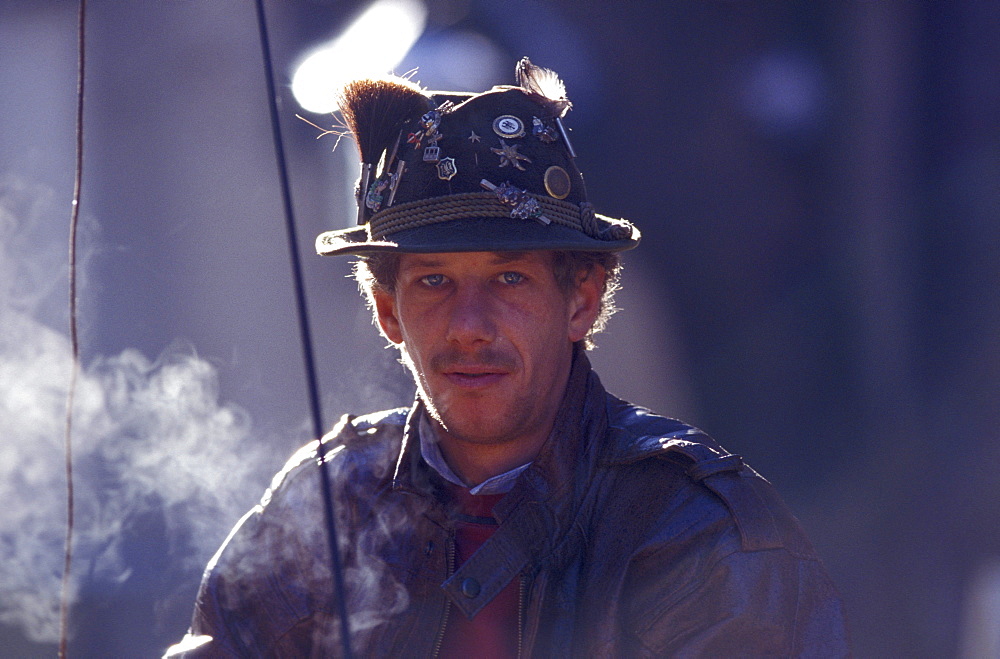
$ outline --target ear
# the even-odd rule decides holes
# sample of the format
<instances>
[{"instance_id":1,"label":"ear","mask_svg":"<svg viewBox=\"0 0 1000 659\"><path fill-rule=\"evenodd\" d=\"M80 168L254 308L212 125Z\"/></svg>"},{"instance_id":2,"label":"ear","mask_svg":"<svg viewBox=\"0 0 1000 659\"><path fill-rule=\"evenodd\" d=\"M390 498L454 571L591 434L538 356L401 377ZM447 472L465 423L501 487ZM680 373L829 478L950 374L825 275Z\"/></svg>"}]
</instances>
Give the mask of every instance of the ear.
<instances>
[{"instance_id":1,"label":"ear","mask_svg":"<svg viewBox=\"0 0 1000 659\"><path fill-rule=\"evenodd\" d=\"M605 270L602 266L595 264L587 270L579 273L577 287L570 296L569 303L569 340L574 343L584 339L590 331L598 317L605 277Z\"/></svg>"},{"instance_id":2,"label":"ear","mask_svg":"<svg viewBox=\"0 0 1000 659\"><path fill-rule=\"evenodd\" d=\"M371 292L375 305L375 313L377 321L382 333L388 340L397 345L401 344L403 340L401 329L397 313L395 295L388 292L375 290Z\"/></svg>"}]
</instances>

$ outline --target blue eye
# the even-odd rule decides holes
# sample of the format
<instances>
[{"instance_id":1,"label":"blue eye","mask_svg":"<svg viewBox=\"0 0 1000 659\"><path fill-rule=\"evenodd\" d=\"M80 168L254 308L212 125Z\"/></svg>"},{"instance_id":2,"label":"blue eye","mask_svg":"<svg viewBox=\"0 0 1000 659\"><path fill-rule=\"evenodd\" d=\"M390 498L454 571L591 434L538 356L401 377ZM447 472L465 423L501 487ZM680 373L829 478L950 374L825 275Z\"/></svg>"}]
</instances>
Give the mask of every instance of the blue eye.
<instances>
[{"instance_id":1,"label":"blue eye","mask_svg":"<svg viewBox=\"0 0 1000 659\"><path fill-rule=\"evenodd\" d=\"M444 283L445 279L444 275L438 274L432 274L424 276L420 280L426 285L431 287L435 287L439 286Z\"/></svg>"},{"instance_id":2,"label":"blue eye","mask_svg":"<svg viewBox=\"0 0 1000 659\"><path fill-rule=\"evenodd\" d=\"M501 276L503 283L511 285L518 284L524 280L524 275L516 272L504 272Z\"/></svg>"}]
</instances>

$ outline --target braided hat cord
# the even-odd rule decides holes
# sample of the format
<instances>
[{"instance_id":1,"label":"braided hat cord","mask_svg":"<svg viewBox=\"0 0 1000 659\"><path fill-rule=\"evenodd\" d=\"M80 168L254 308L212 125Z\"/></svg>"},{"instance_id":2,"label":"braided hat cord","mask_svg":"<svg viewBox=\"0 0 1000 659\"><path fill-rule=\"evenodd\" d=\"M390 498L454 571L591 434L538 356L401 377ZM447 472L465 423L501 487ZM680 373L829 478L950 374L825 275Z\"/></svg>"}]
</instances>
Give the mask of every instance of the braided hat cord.
<instances>
[{"instance_id":1,"label":"braided hat cord","mask_svg":"<svg viewBox=\"0 0 1000 659\"><path fill-rule=\"evenodd\" d=\"M479 218L510 218L509 208L499 201L496 194L489 192L472 192L418 200L398 205L375 213L370 220L371 235L378 240L396 232L451 220ZM630 226L600 220L589 203L575 204L538 195L531 195L542 207L544 216L553 223L580 231L593 238L604 240L618 240L631 236Z\"/></svg>"}]
</instances>

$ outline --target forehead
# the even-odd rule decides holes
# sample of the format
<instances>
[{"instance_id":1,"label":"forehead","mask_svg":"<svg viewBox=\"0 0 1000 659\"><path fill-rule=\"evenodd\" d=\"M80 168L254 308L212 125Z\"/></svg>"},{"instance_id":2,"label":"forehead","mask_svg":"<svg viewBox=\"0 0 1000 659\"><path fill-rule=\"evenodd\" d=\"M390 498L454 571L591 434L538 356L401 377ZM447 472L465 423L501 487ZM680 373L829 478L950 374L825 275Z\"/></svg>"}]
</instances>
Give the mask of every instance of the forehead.
<instances>
[{"instance_id":1,"label":"forehead","mask_svg":"<svg viewBox=\"0 0 1000 659\"><path fill-rule=\"evenodd\" d=\"M459 252L416 254L400 254L400 269L404 270L417 268L454 267L490 267L512 265L531 266L548 265L552 264L552 253L548 251L502 251L498 252Z\"/></svg>"}]
</instances>

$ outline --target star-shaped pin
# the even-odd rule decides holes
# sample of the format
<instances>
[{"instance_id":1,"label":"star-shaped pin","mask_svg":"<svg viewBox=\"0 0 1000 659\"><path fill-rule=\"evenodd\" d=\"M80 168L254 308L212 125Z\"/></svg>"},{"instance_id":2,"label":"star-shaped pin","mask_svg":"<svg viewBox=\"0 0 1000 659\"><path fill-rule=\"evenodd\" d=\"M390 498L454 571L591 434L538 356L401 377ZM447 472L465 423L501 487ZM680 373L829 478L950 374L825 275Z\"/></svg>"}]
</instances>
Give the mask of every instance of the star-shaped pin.
<instances>
[{"instance_id":1,"label":"star-shaped pin","mask_svg":"<svg viewBox=\"0 0 1000 659\"><path fill-rule=\"evenodd\" d=\"M520 171L526 171L526 167L522 166L521 161L531 163L532 161L527 157L521 154L517 151L519 145L509 145L500 139L501 148L491 148L491 151L501 157L500 167L504 167L508 165L512 165Z\"/></svg>"},{"instance_id":2,"label":"star-shaped pin","mask_svg":"<svg viewBox=\"0 0 1000 659\"><path fill-rule=\"evenodd\" d=\"M468 140L472 143L476 143L480 142L481 139L479 135L477 135L473 130L468 138Z\"/></svg>"}]
</instances>

